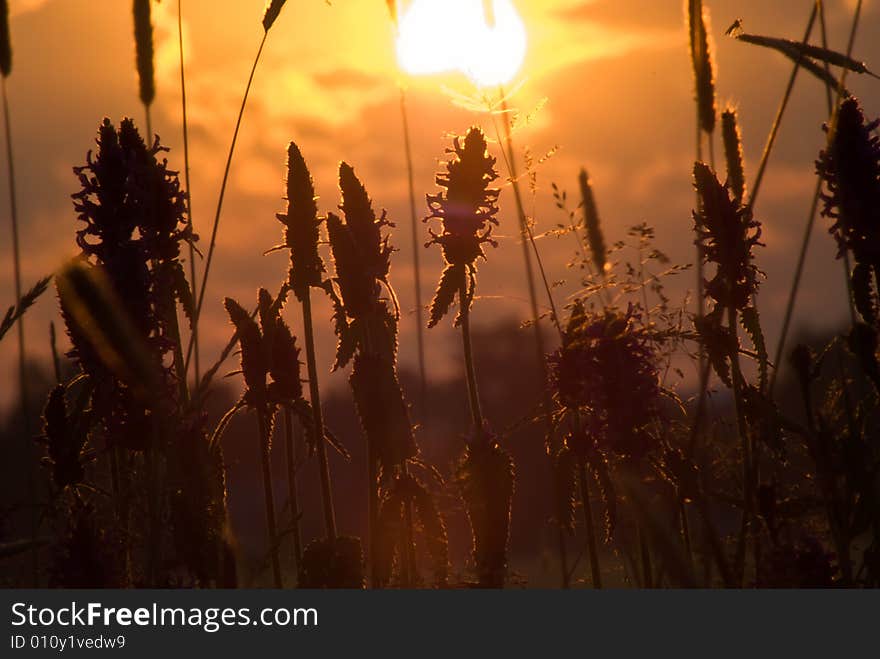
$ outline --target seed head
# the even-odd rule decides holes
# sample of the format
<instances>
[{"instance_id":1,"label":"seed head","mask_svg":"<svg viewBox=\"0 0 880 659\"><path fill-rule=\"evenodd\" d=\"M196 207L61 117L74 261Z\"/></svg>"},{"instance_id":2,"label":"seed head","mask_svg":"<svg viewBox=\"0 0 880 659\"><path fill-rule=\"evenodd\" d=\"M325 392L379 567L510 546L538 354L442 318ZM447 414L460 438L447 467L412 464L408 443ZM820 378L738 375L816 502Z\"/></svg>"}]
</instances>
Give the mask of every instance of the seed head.
<instances>
[{"instance_id":1,"label":"seed head","mask_svg":"<svg viewBox=\"0 0 880 659\"><path fill-rule=\"evenodd\" d=\"M880 121L867 122L857 99L851 98L841 104L835 133L829 149L822 152L817 163L817 170L825 185L823 214L835 221L829 231L836 237L841 257L847 249L851 251L856 263L880 267L880 139L875 133Z\"/></svg>"},{"instance_id":2,"label":"seed head","mask_svg":"<svg viewBox=\"0 0 880 659\"><path fill-rule=\"evenodd\" d=\"M757 291L760 272L753 262L753 248L760 245L761 225L753 218L750 208L741 206L732 198L728 189L719 182L714 172L706 164L696 163L694 170L695 185L700 199L699 209L693 213L698 243L702 248L702 255L706 263L714 263L717 267L716 276L706 283L706 295L725 308L734 307L741 310L750 306L752 297Z\"/></svg>"},{"instance_id":3,"label":"seed head","mask_svg":"<svg viewBox=\"0 0 880 659\"><path fill-rule=\"evenodd\" d=\"M8 6L7 0L0 0L0 71L3 77L8 77L12 69L12 57L10 31L9 27Z\"/></svg>"},{"instance_id":4,"label":"seed head","mask_svg":"<svg viewBox=\"0 0 880 659\"><path fill-rule=\"evenodd\" d=\"M442 221L442 230L439 235L430 229L431 240L429 244L435 243L441 245L447 263L454 265L473 265L478 257L486 257L481 246L485 243L496 244L491 237L492 225L497 225L499 190L487 187L499 177L495 169L496 160L488 154L488 148L485 136L479 128L470 128L463 142L458 136L454 140L453 149L446 151L454 157L446 164L446 171L437 175L436 184L445 190L427 197L431 214L425 221L436 218Z\"/></svg>"},{"instance_id":5,"label":"seed head","mask_svg":"<svg viewBox=\"0 0 880 659\"><path fill-rule=\"evenodd\" d=\"M150 0L133 0L134 29L136 45L136 62L139 79L140 99L147 106L151 104L155 96L153 29L151 18Z\"/></svg>"},{"instance_id":6,"label":"seed head","mask_svg":"<svg viewBox=\"0 0 880 659\"><path fill-rule=\"evenodd\" d=\"M318 216L318 211L313 181L299 148L292 141L288 148L287 177L287 213L277 215L277 219L285 226L285 243L290 252L291 266L289 278L292 290L301 301L307 293L310 287L317 287L321 285L325 268L318 251L321 221Z\"/></svg>"}]
</instances>

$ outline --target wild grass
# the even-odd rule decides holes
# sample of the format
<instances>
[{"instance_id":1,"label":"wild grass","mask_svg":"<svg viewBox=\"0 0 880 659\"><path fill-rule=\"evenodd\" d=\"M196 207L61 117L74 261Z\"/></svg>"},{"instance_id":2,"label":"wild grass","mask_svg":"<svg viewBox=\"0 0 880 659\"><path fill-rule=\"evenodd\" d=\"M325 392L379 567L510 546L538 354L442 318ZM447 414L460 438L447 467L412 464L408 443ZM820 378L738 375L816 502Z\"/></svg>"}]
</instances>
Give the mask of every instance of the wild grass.
<instances>
[{"instance_id":1,"label":"wild grass","mask_svg":"<svg viewBox=\"0 0 880 659\"><path fill-rule=\"evenodd\" d=\"M517 574L510 546L517 505L539 506L535 489L513 497L524 484L544 483L561 587L877 587L880 583L880 503L876 489L880 408L880 261L876 254L880 200L880 124L845 88L848 73L871 74L853 55L862 2L858 3L846 53L828 48L822 2L815 2L802 42L745 33L740 22L729 33L744 43L780 52L795 63L751 186L736 106L718 113L708 5L690 0L686 7L696 98L697 158L690 173L697 196L691 214L698 259L698 306L671 297L664 282L691 269L669 261L649 224L633 225L620 240L599 216L601 186L582 169L577 179L579 208L569 210L567 193L554 184L554 201L567 218L557 231L536 235L537 219L526 214L507 96L491 116L511 192L530 293L530 327L539 370L530 410L499 406L485 393L500 380L516 380L506 369L486 364L473 316L484 313L478 290L478 267L489 267L504 222L497 160L481 128L453 136L427 202L428 247L439 246L444 266L426 317L433 328L454 311L461 342L461 378L454 391L467 416L458 430L464 446L443 440L451 465L420 450L438 415L420 415L426 428L413 425L406 378L398 364L401 311L393 283L395 225L349 162L339 164L339 211L322 210L300 142L286 146L286 208L278 217L288 264L274 287L260 287L253 310L226 296L231 338L211 367L201 373L197 333L237 138L262 50L285 2L270 2L227 157L201 284L197 288L191 200L150 126L145 140L132 120L100 122L97 147L75 171L76 257L55 274L59 311L73 350L61 357L51 328L55 382L45 404L39 441L48 500L31 502L43 521L24 538L0 545L2 560L32 552L37 582L58 587L237 587L243 562L227 507L230 494L255 495L263 509L265 536L253 584L306 588L502 588L530 578ZM826 87L830 117L817 165L817 188L779 342L771 362L760 314L762 226L758 199L801 67ZM829 342L784 351L816 211L821 208L844 264L854 322ZM578 250L571 267L577 292L558 308L541 238L572 233ZM357 430L337 434L338 416L325 412L321 385L346 369L363 450L346 450ZM134 2L141 98L148 115L153 93L149 3ZM221 369L238 348L242 393L217 421L208 421L208 402ZM16 299L0 322L1 340L50 285L48 277L22 295L16 245ZM243 439L256 486L228 480L227 450L234 435ZM553 476L529 480L537 465L520 459L515 437L540 438ZM178 39L184 118L185 188L190 186L182 5L178 2ZM453 559L453 525L467 521L471 550L463 565ZM416 186L404 96L400 97L411 203ZM338 340L333 361L316 349L316 334L332 330ZM699 390L684 392L682 362L698 364ZM0 69L11 72L7 30L0 30ZM417 332L420 361L440 353ZM534 159L526 156L531 193L540 195ZM723 173L713 163L716 131L724 148ZM560 341L551 351L542 336L548 321ZM332 324L323 327L317 304L332 307ZM425 404L424 363L420 363L417 400ZM272 468L279 442L284 447L283 470ZM817 19L822 27L822 46L810 41ZM243 432L233 420L243 412L252 416ZM310 514L321 521L319 532L302 521ZM347 533L362 519L365 539ZM549 315L540 313L539 296L546 293ZM362 478L348 481L351 468L363 469ZM189 336L182 335L179 318L189 320ZM194 351L196 379L186 377ZM287 320L296 310L301 333Z\"/></svg>"}]
</instances>

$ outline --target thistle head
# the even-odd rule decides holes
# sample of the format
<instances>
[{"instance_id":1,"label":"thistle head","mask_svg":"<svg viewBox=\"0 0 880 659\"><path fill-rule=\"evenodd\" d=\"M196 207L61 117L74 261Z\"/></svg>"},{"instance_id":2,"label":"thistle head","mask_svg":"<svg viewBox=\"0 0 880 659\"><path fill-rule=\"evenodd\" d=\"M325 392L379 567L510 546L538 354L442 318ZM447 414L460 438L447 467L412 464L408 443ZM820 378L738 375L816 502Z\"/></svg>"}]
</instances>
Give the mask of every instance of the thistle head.
<instances>
[{"instance_id":1,"label":"thistle head","mask_svg":"<svg viewBox=\"0 0 880 659\"><path fill-rule=\"evenodd\" d=\"M76 232L76 240L84 259L100 267L121 299L131 319L144 335L157 338L156 344L165 343L170 302L175 299L181 302L187 314L192 310L191 294L179 258L181 244L197 241L186 214L185 194L180 188L177 172L170 170L165 159L159 160L158 155L167 150L157 142L147 147L131 119L123 119L118 129L106 118L99 129L97 154L88 153L86 165L74 168L82 189L72 196L78 219L85 225ZM167 345L156 345L162 351L168 350Z\"/></svg>"},{"instance_id":2,"label":"thistle head","mask_svg":"<svg viewBox=\"0 0 880 659\"><path fill-rule=\"evenodd\" d=\"M318 209L313 181L299 148L292 141L288 148L287 175L287 213L277 215L277 219L285 226L285 244L290 252L291 266L289 276L291 288L301 301L307 293L310 287L320 287L325 269L318 250L321 221L318 216Z\"/></svg>"},{"instance_id":3,"label":"thistle head","mask_svg":"<svg viewBox=\"0 0 880 659\"><path fill-rule=\"evenodd\" d=\"M823 214L835 221L830 230L837 241L841 255L849 249L858 264L880 266L880 139L875 133L880 121L867 121L856 98L849 98L841 104L834 135L829 148L821 153L817 165L817 170L825 185Z\"/></svg>"},{"instance_id":4,"label":"thistle head","mask_svg":"<svg viewBox=\"0 0 880 659\"><path fill-rule=\"evenodd\" d=\"M439 234L431 230L431 244L436 243L442 247L445 259L451 265L472 265L478 257L485 257L482 247L484 243L496 244L491 237L492 225L497 225L498 201L499 191L488 186L499 177L495 167L496 159L490 156L485 136L479 128L470 128L464 139L455 137L452 150L446 150L452 157L446 164L446 171L437 175L435 183L444 190L435 195L428 195L427 199L431 214L426 220L437 218L442 222L442 230Z\"/></svg>"},{"instance_id":5,"label":"thistle head","mask_svg":"<svg viewBox=\"0 0 880 659\"><path fill-rule=\"evenodd\" d=\"M730 190L719 182L714 172L704 163L696 163L694 169L695 186L700 200L699 209L693 213L698 243L702 248L702 257L707 264L715 264L717 268L715 276L706 283L706 295L722 307L744 309L750 306L752 296L757 292L760 272L753 262L753 248L760 245L761 225L754 219L749 207L740 205L731 197Z\"/></svg>"}]
</instances>

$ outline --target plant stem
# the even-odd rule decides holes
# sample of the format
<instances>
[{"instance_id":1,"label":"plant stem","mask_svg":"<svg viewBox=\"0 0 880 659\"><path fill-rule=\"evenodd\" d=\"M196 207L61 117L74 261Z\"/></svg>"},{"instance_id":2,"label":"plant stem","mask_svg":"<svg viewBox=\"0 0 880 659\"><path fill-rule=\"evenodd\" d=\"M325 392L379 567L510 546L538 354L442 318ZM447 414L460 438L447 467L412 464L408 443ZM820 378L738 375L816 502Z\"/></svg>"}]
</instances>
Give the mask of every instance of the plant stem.
<instances>
[{"instance_id":1,"label":"plant stem","mask_svg":"<svg viewBox=\"0 0 880 659\"><path fill-rule=\"evenodd\" d=\"M314 434L319 465L323 508L326 535L329 541L335 541L337 534L330 473L326 450L326 437L323 419L316 360L310 290L307 290L302 299L302 307L306 348L307 366L314 427Z\"/></svg>"},{"instance_id":2,"label":"plant stem","mask_svg":"<svg viewBox=\"0 0 880 659\"><path fill-rule=\"evenodd\" d=\"M187 104L183 31L182 10L182 0L178 0L178 30L179 60L182 108L184 159L184 171L186 190L186 207L190 226L195 232L192 210L192 191L190 179L190 171ZM198 324L194 317L191 326L194 356L194 365L195 383L199 382L201 377L198 330ZM189 246L190 275L192 294L195 298L198 292L197 275L195 260L195 246L190 241Z\"/></svg>"},{"instance_id":3,"label":"plant stem","mask_svg":"<svg viewBox=\"0 0 880 659\"><path fill-rule=\"evenodd\" d=\"M775 118L762 155L757 172L755 181L752 187L748 207L754 209L763 181L772 151L774 146L799 73L801 66L800 57L795 63ZM809 42L818 13L818 6L813 2L813 9L802 41L805 45Z\"/></svg>"},{"instance_id":4,"label":"plant stem","mask_svg":"<svg viewBox=\"0 0 880 659\"><path fill-rule=\"evenodd\" d=\"M260 451L266 520L268 540L272 567L274 587L279 589L283 587L278 542L270 460L270 443L265 410L257 409L258 430L260 439Z\"/></svg>"},{"instance_id":5,"label":"plant stem","mask_svg":"<svg viewBox=\"0 0 880 659\"><path fill-rule=\"evenodd\" d=\"M199 322L214 253L219 225L234 152L249 94L260 58L269 32L264 31L260 44L251 69L237 119L225 166L216 210L213 222L210 241L200 290L197 298L198 300L192 322L197 326ZM185 371L187 373L194 345L195 335L190 337L186 356Z\"/></svg>"},{"instance_id":6,"label":"plant stem","mask_svg":"<svg viewBox=\"0 0 880 659\"><path fill-rule=\"evenodd\" d=\"M151 113L150 104L144 104L144 106L146 121L147 146L148 148L153 144L153 139Z\"/></svg>"},{"instance_id":7,"label":"plant stem","mask_svg":"<svg viewBox=\"0 0 880 659\"><path fill-rule=\"evenodd\" d=\"M296 463L297 447L301 440L301 431L299 427L294 428L294 421L290 410L285 408L285 432L288 496L291 515L291 530L295 568L298 575L302 573L302 543L300 525L300 515L298 499L297 472L298 468Z\"/></svg>"},{"instance_id":8,"label":"plant stem","mask_svg":"<svg viewBox=\"0 0 880 659\"><path fill-rule=\"evenodd\" d=\"M593 587L596 589L602 589L602 581L598 558L598 553L594 521L593 520L588 481L589 475L584 461L580 461L579 466L578 478L579 480L581 497L583 505L583 511L587 540L587 547L589 555Z\"/></svg>"},{"instance_id":9,"label":"plant stem","mask_svg":"<svg viewBox=\"0 0 880 659\"><path fill-rule=\"evenodd\" d=\"M407 171L411 218L412 243L413 255L413 281L415 301L416 332L420 385L419 404L419 412L420 420L424 422L427 412L428 400L424 340L423 306L422 297L420 261L421 246L419 238L418 219L415 190L413 159L405 88L400 86L400 104Z\"/></svg>"},{"instance_id":10,"label":"plant stem","mask_svg":"<svg viewBox=\"0 0 880 659\"><path fill-rule=\"evenodd\" d=\"M13 260L14 287L16 307L20 305L22 295L21 258L17 200L11 125L7 91L6 76L2 76L2 95L8 174ZM32 456L29 404L27 386L25 332L23 314L16 321L18 352L19 400L22 425L22 437L25 447L25 455ZM36 503L36 486L33 466L28 459L27 474L27 485L29 500L32 505L30 528L33 547L30 552L31 558L32 585L36 588L39 584L37 542L39 524Z\"/></svg>"},{"instance_id":11,"label":"plant stem","mask_svg":"<svg viewBox=\"0 0 880 659\"><path fill-rule=\"evenodd\" d=\"M753 477L753 469L754 463L752 442L748 432L742 395L741 387L744 382L739 361L738 312L734 306L729 306L728 311L728 324L734 346L734 350L730 357L732 374L732 386L738 433L740 437L742 450L743 510L742 523L737 545L736 564L736 573L737 585L741 587L743 579L747 539L752 523L752 510L754 486Z\"/></svg>"},{"instance_id":12,"label":"plant stem","mask_svg":"<svg viewBox=\"0 0 880 659\"><path fill-rule=\"evenodd\" d=\"M480 401L473 357L470 326L470 307L471 301L468 294L468 272L464 273L459 286L460 318L466 377L473 425L475 437L483 436L483 416Z\"/></svg>"},{"instance_id":13,"label":"plant stem","mask_svg":"<svg viewBox=\"0 0 880 659\"><path fill-rule=\"evenodd\" d=\"M499 90L504 118L505 138L504 145L501 150L513 191L520 228L524 264L528 286L530 307L536 357L542 390L542 401L546 428L549 438L553 439L553 425L551 415L553 404L548 384L548 376L545 358L546 353L543 335L541 330L536 285L529 247L530 244L541 272L543 282L551 309L553 322L562 340L562 331L552 294L539 252L526 216L518 176L512 134L512 123L504 89ZM563 590L569 588L569 574L565 536L564 530L560 524L557 529L557 549L559 556ZM553 460L556 448L551 440L551 453L549 457L551 472L555 475ZM492 120L497 139L501 145L500 132L493 116Z\"/></svg>"}]
</instances>

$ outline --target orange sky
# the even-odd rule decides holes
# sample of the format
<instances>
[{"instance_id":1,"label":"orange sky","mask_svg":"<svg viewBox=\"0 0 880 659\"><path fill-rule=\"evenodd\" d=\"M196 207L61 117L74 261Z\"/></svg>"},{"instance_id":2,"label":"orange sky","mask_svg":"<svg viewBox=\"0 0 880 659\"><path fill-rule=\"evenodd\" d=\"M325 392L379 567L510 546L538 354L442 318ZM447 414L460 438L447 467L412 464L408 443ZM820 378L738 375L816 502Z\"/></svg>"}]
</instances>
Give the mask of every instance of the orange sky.
<instances>
[{"instance_id":1,"label":"orange sky","mask_svg":"<svg viewBox=\"0 0 880 659\"><path fill-rule=\"evenodd\" d=\"M448 89L467 95L474 90L464 77L451 75L414 79L399 74L385 4L377 0L290 0L272 31L251 94L231 178L204 315L205 361L210 361L230 334L220 301L227 294L250 303L258 286L274 288L286 272L285 255L261 256L281 239L274 213L282 208L284 150L289 139L300 144L315 177L324 212L338 204L334 173L340 158L353 164L379 207L386 207L398 224L392 278L405 309L412 310L411 240L399 110L399 83L408 86L420 211L450 134L477 122L492 131L487 115L454 106ZM532 122L516 131L517 145L539 155L559 145L559 152L539 169L537 194L527 202L541 232L564 220L552 205L551 181L574 194L579 166L590 168L609 242L623 238L627 226L646 221L657 228L660 247L681 263L692 260L690 172L694 149L691 81L681 3L677 0L514 0L528 28L528 52L512 105L526 113L540 106ZM8 82L13 121L26 286L73 254L75 222L69 196L77 187L70 167L83 162L102 117L144 116L137 98L130 2L117 0L11 0L14 70ZM206 242L229 139L246 77L260 37L263 0L186 0L184 4L195 226ZM812 79L801 78L769 172L757 216L764 222L766 249L761 250L760 265L770 276L760 299L770 339L774 343L800 237L813 188L812 164L823 141L824 93ZM811 1L709 0L716 40L720 99L739 105L751 176L791 68L781 57L723 37L725 27L740 17L750 31L801 38ZM474 322L528 315L512 198L502 196L502 244L481 267L480 300ZM152 120L176 167L183 167L175 1L153 4L157 51L157 97ZM844 317L843 280L822 220L804 283L799 319L827 329ZM55 317L55 299L47 295L26 318L30 351L41 357L48 353L48 322ZM880 68L880 11L867 2L856 55ZM551 280L572 279L564 266L573 253L570 241L540 241ZM828 5L832 46L844 49L853 1L831 0ZM13 302L8 222L4 219L0 232L0 306ZM456 349L448 327L428 333L434 376L450 373L442 356ZM850 79L870 115L880 114L880 87L876 80ZM0 379L14 383L15 342L9 337L0 346ZM426 299L441 268L439 249L422 253ZM413 361L412 315L403 320L402 359ZM431 48L456 48L456 34L438 34ZM328 330L319 349L329 366L332 340ZM0 192L0 215L7 219L8 197L5 185ZM0 387L0 409L9 404L11 387ZM560 302L576 288L571 282L556 291ZM344 383L344 377L326 378L327 387Z\"/></svg>"}]
</instances>

